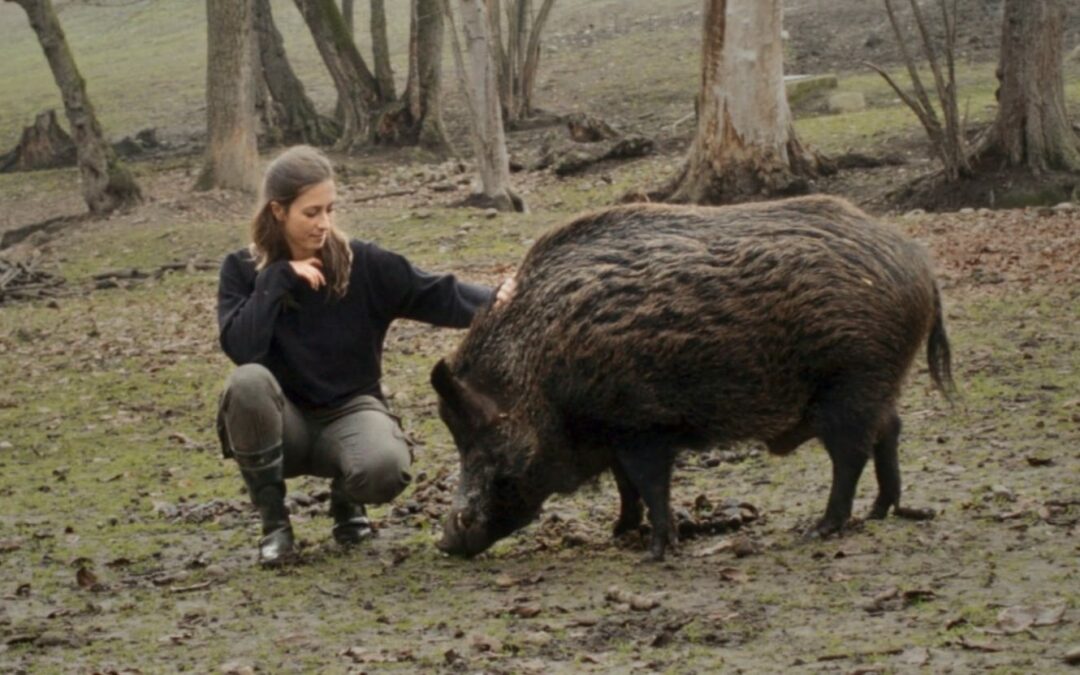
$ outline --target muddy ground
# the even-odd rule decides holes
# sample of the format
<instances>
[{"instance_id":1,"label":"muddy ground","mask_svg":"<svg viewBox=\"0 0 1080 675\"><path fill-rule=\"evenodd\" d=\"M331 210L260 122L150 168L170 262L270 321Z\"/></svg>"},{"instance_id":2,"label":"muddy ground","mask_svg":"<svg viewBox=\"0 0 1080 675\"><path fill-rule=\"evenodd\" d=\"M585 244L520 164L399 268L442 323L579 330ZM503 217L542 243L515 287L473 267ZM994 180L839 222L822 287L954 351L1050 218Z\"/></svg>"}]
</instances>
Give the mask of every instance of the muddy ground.
<instances>
[{"instance_id":1,"label":"muddy ground","mask_svg":"<svg viewBox=\"0 0 1080 675\"><path fill-rule=\"evenodd\" d=\"M251 198L226 192L190 193L200 157L181 152L133 165L149 200L133 211L33 235L2 254L64 280L48 297L0 305L0 672L486 672L1008 673L1069 672L1065 657L1080 646L1080 209L1066 207L882 215L927 245L939 265L960 399L953 407L931 389L924 364L918 362L902 400L905 503L937 510L934 521L857 522L839 538L806 542L801 536L823 510L829 485L829 460L816 443L780 460L749 444L685 455L677 472L674 499L688 523L705 524L664 564L641 564L642 542L610 539L618 502L611 479L548 503L540 520L472 562L446 558L432 546L456 479L457 454L436 413L427 373L461 338L458 333L400 321L386 342L387 396L417 444L414 485L392 505L372 510L380 536L349 552L331 543L325 480L297 479L288 486L303 563L280 572L253 566L258 527L233 463L221 459L212 425L217 392L230 367L216 345L215 266L225 253L243 245ZM674 172L688 129L672 124L686 114L696 75L685 56L638 68L632 58L649 38L667 42L697 26L689 19L608 20L610 37L585 21L599 4L567 3L583 22L560 24L545 95L548 107L573 110L580 101L661 138L660 154L561 180L544 171L514 174L531 210L527 215L496 215L451 206L467 193L469 175L455 162L433 163L408 151L335 158L341 182L339 223L348 233L405 253L421 266L489 284L505 276L544 229ZM882 211L881 194L931 166L917 129L896 125L906 115L879 93L865 114L800 118L800 133L816 147L897 149L911 157L907 166L844 173L817 186ZM2 230L81 212L73 170L0 176ZM587 54L642 78L634 98L572 55ZM992 62L972 65L969 81L988 99L992 94ZM528 157L548 130L513 134L513 152ZM870 475L862 483L855 512L865 514L875 491ZM851 72L840 87L871 87L865 76ZM860 24L838 36L856 45ZM690 66L685 82L667 76ZM682 13L698 4L673 2Z\"/></svg>"}]
</instances>

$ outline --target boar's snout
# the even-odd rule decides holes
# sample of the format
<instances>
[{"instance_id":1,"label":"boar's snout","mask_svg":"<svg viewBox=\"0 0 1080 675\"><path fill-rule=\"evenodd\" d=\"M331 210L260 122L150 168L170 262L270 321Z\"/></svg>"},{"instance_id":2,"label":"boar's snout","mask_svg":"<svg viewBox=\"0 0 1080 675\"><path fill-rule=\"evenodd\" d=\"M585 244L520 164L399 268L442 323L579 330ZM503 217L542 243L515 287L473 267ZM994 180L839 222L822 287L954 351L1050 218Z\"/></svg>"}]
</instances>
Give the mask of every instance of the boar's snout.
<instances>
[{"instance_id":1,"label":"boar's snout","mask_svg":"<svg viewBox=\"0 0 1080 675\"><path fill-rule=\"evenodd\" d=\"M435 545L441 550L449 554L467 557L472 557L484 551L491 546L494 541L486 532L482 524L475 521L467 511L454 509L448 514L443 524L444 530L443 538Z\"/></svg>"}]
</instances>

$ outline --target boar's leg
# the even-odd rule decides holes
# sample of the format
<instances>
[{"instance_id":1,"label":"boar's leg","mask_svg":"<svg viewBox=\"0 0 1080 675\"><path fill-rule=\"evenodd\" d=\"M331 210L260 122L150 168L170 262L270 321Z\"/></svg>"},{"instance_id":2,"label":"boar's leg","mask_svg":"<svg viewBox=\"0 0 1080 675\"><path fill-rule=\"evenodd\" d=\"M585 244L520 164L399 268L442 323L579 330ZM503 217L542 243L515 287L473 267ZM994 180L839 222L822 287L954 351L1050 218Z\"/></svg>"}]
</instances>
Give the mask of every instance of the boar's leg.
<instances>
[{"instance_id":1,"label":"boar's leg","mask_svg":"<svg viewBox=\"0 0 1080 675\"><path fill-rule=\"evenodd\" d=\"M624 534L638 529L642 522L643 512L640 494L628 477L620 462L616 460L612 465L612 472L620 497L620 514L614 528L614 536L618 537Z\"/></svg>"},{"instance_id":2,"label":"boar's leg","mask_svg":"<svg viewBox=\"0 0 1080 675\"><path fill-rule=\"evenodd\" d=\"M932 509L906 507L900 506L901 488L901 480L898 457L898 442L902 423L894 410L883 429L874 449L874 463L879 492L869 515L872 520L885 518L891 507L897 516L917 520L931 519L935 515Z\"/></svg>"},{"instance_id":3,"label":"boar's leg","mask_svg":"<svg viewBox=\"0 0 1080 675\"><path fill-rule=\"evenodd\" d=\"M677 534L673 522L670 506L670 485L675 456L674 449L664 444L643 439L638 439L620 447L616 452L616 460L621 466L632 487L636 488L648 509L648 516L652 529L649 552L646 559L652 561L662 561L667 547L675 543Z\"/></svg>"},{"instance_id":4,"label":"boar's leg","mask_svg":"<svg viewBox=\"0 0 1080 675\"><path fill-rule=\"evenodd\" d=\"M901 481L898 458L898 445L901 423L894 410L883 428L874 449L874 465L879 491L869 515L871 519L884 519L892 507L898 506L901 493Z\"/></svg>"},{"instance_id":5,"label":"boar's leg","mask_svg":"<svg viewBox=\"0 0 1080 675\"><path fill-rule=\"evenodd\" d=\"M858 398L835 396L824 409L821 439L830 457L832 465L832 484L825 514L810 534L825 537L842 530L851 516L856 487L863 470L871 455L878 428L876 421L882 418L871 406L859 405Z\"/></svg>"}]
</instances>

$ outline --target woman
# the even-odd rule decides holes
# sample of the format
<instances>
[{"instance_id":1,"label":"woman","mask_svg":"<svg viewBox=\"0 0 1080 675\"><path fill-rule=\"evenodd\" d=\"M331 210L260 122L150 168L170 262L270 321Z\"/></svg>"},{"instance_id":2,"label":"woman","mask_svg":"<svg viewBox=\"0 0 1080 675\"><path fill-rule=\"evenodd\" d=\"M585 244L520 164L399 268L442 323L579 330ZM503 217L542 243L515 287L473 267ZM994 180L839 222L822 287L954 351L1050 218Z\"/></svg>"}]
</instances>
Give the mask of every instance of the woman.
<instances>
[{"instance_id":1,"label":"woman","mask_svg":"<svg viewBox=\"0 0 1080 675\"><path fill-rule=\"evenodd\" d=\"M452 275L436 276L416 269L405 258L370 243L347 239L334 225L335 187L332 166L324 155L309 146L295 146L277 157L266 170L259 209L253 222L251 246L226 256L221 269L218 308L221 347L238 367L230 374L220 401L217 430L226 456L234 457L263 523L258 562L272 567L295 556L294 540L285 503L285 478L304 474L331 477L330 511L334 521L333 536L343 546L357 543L373 534L363 505L389 502L409 484L410 448L397 418L389 412L380 390L382 344L391 321L404 317L446 327L467 327L476 311L494 299L504 303L512 294L512 280L497 290L459 282Z\"/></svg>"}]
</instances>

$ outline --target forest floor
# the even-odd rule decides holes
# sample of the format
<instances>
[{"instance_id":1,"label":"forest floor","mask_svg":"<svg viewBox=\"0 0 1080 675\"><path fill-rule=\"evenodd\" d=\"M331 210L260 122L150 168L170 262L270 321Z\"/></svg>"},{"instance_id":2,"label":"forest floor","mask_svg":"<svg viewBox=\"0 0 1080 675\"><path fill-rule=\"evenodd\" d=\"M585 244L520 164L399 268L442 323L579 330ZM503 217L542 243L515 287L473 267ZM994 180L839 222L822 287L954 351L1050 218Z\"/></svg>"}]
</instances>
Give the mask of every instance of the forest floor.
<instances>
[{"instance_id":1,"label":"forest floor","mask_svg":"<svg viewBox=\"0 0 1080 675\"><path fill-rule=\"evenodd\" d=\"M432 546L456 481L457 453L436 412L427 374L462 334L399 321L386 341L388 399L417 445L414 485L393 504L371 510L380 535L356 550L342 551L331 540L325 480L296 479L288 486L303 562L280 572L254 566L258 525L232 461L222 460L212 425L219 388L231 366L216 346L215 267L225 253L244 245L251 197L225 192L191 193L200 156L182 152L133 164L148 200L128 213L76 221L61 233L33 235L1 254L64 278L54 297L0 304L0 666L3 672L650 672L1021 673L1066 671L1065 656L1080 646L1080 210L1063 207L881 215L928 246L938 265L960 399L954 407L930 389L925 363L917 363L902 401L905 504L935 508L935 520L858 522L840 538L807 542L800 536L824 509L829 483L829 460L816 443L784 459L751 444L683 456L674 483L675 506L696 518L734 509L747 517L742 529L689 539L663 564L643 564L641 543L611 540L618 499L609 478L572 496L550 499L538 521L472 561L447 558ZM676 18L599 30L560 28L544 95L553 109L569 110L577 98L659 138L661 153L561 180L544 171L514 174L531 213L507 216L452 207L467 192L469 175L455 162L431 163L406 151L336 159L340 181L339 223L347 233L405 253L422 267L490 284L508 274L539 234L581 210L601 206L675 171L687 136L683 124L695 77L670 83L679 57L638 69L635 101L572 57L584 53L620 68L643 49L642 26L660 41L698 30L696 22ZM909 154L907 166L845 172L817 186L881 211L880 194L930 166L917 129L872 76L845 72L839 87L869 91L870 109L848 115L803 114L797 128L811 144L833 154L851 149ZM0 231L82 212L75 170L0 175ZM982 104L993 99L992 64L974 60L963 74ZM553 129L511 135L513 153L527 158ZM863 480L855 513L865 514L874 491L870 475ZM1075 66L1068 84L1072 104L1080 101ZM91 11L71 5L68 19Z\"/></svg>"}]
</instances>

